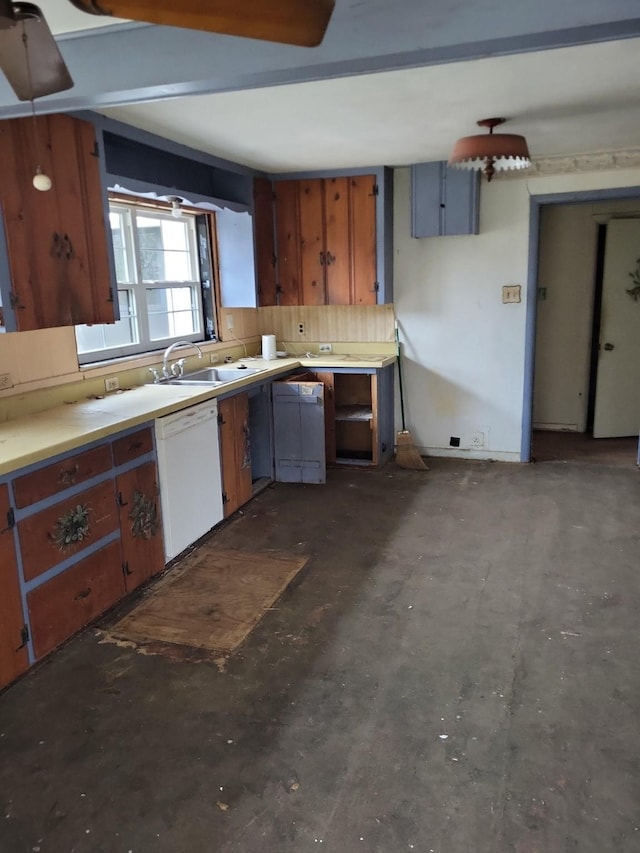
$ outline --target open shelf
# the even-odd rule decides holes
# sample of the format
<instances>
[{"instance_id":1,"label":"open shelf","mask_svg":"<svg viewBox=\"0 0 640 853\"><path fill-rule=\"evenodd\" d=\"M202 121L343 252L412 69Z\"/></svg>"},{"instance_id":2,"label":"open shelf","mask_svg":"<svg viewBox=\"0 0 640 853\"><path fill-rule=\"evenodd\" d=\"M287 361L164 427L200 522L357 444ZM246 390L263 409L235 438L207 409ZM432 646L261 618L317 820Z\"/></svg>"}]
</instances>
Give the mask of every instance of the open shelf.
<instances>
[{"instance_id":1,"label":"open shelf","mask_svg":"<svg viewBox=\"0 0 640 853\"><path fill-rule=\"evenodd\" d=\"M373 417L373 412L371 406L353 404L336 407L335 414L335 421L371 421Z\"/></svg>"}]
</instances>

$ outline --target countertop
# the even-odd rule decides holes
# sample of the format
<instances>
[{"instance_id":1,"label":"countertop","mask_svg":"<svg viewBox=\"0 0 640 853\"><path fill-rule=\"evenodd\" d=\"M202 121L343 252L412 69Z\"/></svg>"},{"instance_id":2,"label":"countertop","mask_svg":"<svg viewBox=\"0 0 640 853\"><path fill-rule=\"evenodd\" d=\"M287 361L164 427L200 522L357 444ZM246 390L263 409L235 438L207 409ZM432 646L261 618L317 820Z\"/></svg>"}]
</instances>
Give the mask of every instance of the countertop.
<instances>
[{"instance_id":1,"label":"countertop","mask_svg":"<svg viewBox=\"0 0 640 853\"><path fill-rule=\"evenodd\" d=\"M0 475L5 474L162 416L239 389L265 379L273 379L297 367L306 367L318 369L353 368L375 369L394 364L394 355L324 355L317 357L297 357L268 360L253 358L241 360L249 367L258 368L260 372L217 387L178 385L145 385L107 395L103 398L93 398L55 407L39 413L0 424Z\"/></svg>"}]
</instances>

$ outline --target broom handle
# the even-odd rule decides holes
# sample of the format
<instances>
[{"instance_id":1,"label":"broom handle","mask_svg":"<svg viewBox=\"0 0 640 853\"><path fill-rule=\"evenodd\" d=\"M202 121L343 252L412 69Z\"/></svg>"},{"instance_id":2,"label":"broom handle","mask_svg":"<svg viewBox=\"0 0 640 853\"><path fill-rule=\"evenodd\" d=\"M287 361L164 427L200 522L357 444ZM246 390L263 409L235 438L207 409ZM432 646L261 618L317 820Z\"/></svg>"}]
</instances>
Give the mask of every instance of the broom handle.
<instances>
[{"instance_id":1,"label":"broom handle","mask_svg":"<svg viewBox=\"0 0 640 853\"><path fill-rule=\"evenodd\" d=\"M406 432L403 384L403 379L401 361L401 351L398 328L398 324L396 319L395 324L395 333L397 357L398 369L400 399L402 426L402 430Z\"/></svg>"}]
</instances>

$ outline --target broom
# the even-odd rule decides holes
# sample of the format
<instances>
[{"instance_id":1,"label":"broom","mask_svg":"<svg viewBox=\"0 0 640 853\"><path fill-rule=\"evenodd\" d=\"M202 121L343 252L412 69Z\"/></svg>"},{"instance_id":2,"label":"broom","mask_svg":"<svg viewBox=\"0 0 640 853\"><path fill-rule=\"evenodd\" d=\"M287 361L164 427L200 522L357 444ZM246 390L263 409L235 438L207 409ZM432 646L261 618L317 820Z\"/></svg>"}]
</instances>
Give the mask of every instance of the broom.
<instances>
[{"instance_id":1,"label":"broom","mask_svg":"<svg viewBox=\"0 0 640 853\"><path fill-rule=\"evenodd\" d=\"M401 349L398 330L398 324L396 319L395 324L395 334L399 384L401 412L402 426L402 430L397 432L396 439L396 452L395 456L396 462L399 466L406 469L421 470L427 470L427 466L416 448L410 431L406 429L403 386L402 368L401 359Z\"/></svg>"}]
</instances>

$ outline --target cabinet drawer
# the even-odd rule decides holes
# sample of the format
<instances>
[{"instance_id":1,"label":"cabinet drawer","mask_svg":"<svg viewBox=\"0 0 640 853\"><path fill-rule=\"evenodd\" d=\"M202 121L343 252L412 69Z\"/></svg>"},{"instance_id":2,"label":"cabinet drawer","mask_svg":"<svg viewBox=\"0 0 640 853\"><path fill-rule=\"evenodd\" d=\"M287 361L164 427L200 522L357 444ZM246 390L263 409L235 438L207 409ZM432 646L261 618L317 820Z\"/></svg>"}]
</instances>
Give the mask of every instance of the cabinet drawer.
<instances>
[{"instance_id":1,"label":"cabinet drawer","mask_svg":"<svg viewBox=\"0 0 640 853\"><path fill-rule=\"evenodd\" d=\"M113 452L115 465L119 466L139 457L151 452L153 449L153 440L151 428L146 427L124 437L117 439L113 442Z\"/></svg>"},{"instance_id":2,"label":"cabinet drawer","mask_svg":"<svg viewBox=\"0 0 640 853\"><path fill-rule=\"evenodd\" d=\"M120 543L115 541L29 593L27 597L34 649L37 658L47 653L114 604L125 593L121 559Z\"/></svg>"},{"instance_id":3,"label":"cabinet drawer","mask_svg":"<svg viewBox=\"0 0 640 853\"><path fill-rule=\"evenodd\" d=\"M18 527L25 580L30 580L118 528L118 516L115 496L114 481L108 480L77 495L68 498L19 522ZM79 522L70 526L75 529L74 540L65 545L61 543L65 521L79 507L86 511L86 523ZM67 523L67 532L73 532Z\"/></svg>"},{"instance_id":4,"label":"cabinet drawer","mask_svg":"<svg viewBox=\"0 0 640 853\"><path fill-rule=\"evenodd\" d=\"M81 453L17 478L14 482L14 492L17 508L23 508L68 489L110 469L111 465L111 457L109 445L105 444Z\"/></svg>"}]
</instances>

